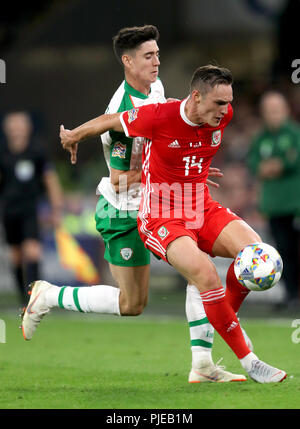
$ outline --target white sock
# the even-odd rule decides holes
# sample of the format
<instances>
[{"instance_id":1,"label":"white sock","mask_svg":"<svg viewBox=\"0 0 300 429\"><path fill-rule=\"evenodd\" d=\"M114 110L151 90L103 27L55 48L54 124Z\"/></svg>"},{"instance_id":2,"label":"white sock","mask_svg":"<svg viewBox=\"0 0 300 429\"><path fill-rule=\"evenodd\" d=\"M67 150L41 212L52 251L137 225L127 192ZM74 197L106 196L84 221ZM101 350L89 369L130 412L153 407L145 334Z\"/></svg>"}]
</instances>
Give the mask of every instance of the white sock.
<instances>
[{"instance_id":1,"label":"white sock","mask_svg":"<svg viewBox=\"0 0 300 429\"><path fill-rule=\"evenodd\" d=\"M212 358L211 354L214 337L214 329L207 318L199 291L195 285L187 285L186 292L186 314L189 325L191 342L192 360L192 366L194 367L201 366L201 362L206 361L212 362Z\"/></svg>"},{"instance_id":2,"label":"white sock","mask_svg":"<svg viewBox=\"0 0 300 429\"><path fill-rule=\"evenodd\" d=\"M111 314L120 315L119 300L120 289L115 287L104 285L98 285L94 286L73 287L67 286L60 287L54 286L48 289L45 295L46 303L51 307L59 307L70 310L84 312L91 312L105 314Z\"/></svg>"},{"instance_id":3,"label":"white sock","mask_svg":"<svg viewBox=\"0 0 300 429\"><path fill-rule=\"evenodd\" d=\"M242 366L247 372L251 369L251 365L253 360L257 360L259 358L252 352L251 352L244 357L245 358L240 359L240 362Z\"/></svg>"},{"instance_id":4,"label":"white sock","mask_svg":"<svg viewBox=\"0 0 300 429\"><path fill-rule=\"evenodd\" d=\"M195 368L200 368L207 365L207 363L213 363L212 357L211 350L204 349L200 350L202 348L198 347L193 347L192 352L192 367Z\"/></svg>"}]
</instances>

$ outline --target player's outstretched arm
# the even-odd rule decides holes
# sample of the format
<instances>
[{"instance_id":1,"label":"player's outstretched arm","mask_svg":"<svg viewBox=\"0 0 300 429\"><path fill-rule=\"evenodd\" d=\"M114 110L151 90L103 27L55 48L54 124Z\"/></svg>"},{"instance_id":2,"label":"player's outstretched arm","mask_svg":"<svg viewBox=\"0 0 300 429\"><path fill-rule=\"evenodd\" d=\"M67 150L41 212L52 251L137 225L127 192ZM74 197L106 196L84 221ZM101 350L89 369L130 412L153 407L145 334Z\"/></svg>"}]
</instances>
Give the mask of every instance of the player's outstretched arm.
<instances>
[{"instance_id":1,"label":"player's outstretched arm","mask_svg":"<svg viewBox=\"0 0 300 429\"><path fill-rule=\"evenodd\" d=\"M98 136L109 130L123 132L123 128L120 119L120 113L113 114L105 114L95 118L73 129L74 130L65 129L63 124L60 127L60 138L63 148L71 153L71 163L75 164L77 160L77 153L78 143L88 139L94 137Z\"/></svg>"}]
</instances>

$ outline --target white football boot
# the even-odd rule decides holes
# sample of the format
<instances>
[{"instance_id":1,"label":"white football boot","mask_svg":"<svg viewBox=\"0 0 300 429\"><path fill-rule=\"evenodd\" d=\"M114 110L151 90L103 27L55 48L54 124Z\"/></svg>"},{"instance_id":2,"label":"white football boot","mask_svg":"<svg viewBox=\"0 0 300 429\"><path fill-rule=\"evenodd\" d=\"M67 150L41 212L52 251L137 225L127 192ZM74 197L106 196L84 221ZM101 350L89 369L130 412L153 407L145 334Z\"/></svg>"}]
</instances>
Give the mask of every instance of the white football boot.
<instances>
[{"instance_id":1,"label":"white football boot","mask_svg":"<svg viewBox=\"0 0 300 429\"><path fill-rule=\"evenodd\" d=\"M50 311L50 307L46 305L45 300L45 292L50 288L54 286L45 281L36 281L31 283L29 287L30 289L29 293L30 297L27 307L23 309L22 318L22 322L20 328L22 329L23 335L25 340L31 340L36 329L43 317Z\"/></svg>"},{"instance_id":2,"label":"white football boot","mask_svg":"<svg viewBox=\"0 0 300 429\"><path fill-rule=\"evenodd\" d=\"M287 375L284 371L271 366L260 360L256 359L251 362L251 368L248 372L249 376L255 381L259 383L265 383L280 382L284 380L287 376Z\"/></svg>"},{"instance_id":3,"label":"white football boot","mask_svg":"<svg viewBox=\"0 0 300 429\"><path fill-rule=\"evenodd\" d=\"M230 382L247 381L247 378L243 375L239 374L235 374L225 371L225 366L219 366L218 364L222 359L222 358L215 364L210 361L205 361L200 363L200 365L196 367L192 367L189 376L189 380L188 378L189 383L214 382L219 382L217 383L226 382Z\"/></svg>"}]
</instances>

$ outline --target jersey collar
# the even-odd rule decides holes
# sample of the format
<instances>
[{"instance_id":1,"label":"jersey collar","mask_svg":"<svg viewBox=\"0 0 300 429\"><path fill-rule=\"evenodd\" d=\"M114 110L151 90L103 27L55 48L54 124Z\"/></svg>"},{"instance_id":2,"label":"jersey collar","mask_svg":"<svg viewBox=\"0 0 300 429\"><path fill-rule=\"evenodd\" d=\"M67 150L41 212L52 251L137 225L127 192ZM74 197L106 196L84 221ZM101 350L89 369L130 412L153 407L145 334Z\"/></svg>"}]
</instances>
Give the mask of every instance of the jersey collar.
<instances>
[{"instance_id":1,"label":"jersey collar","mask_svg":"<svg viewBox=\"0 0 300 429\"><path fill-rule=\"evenodd\" d=\"M187 117L184 110L185 108L186 103L189 98L188 96L187 98L182 101L180 105L180 113L181 117L185 123L186 122L189 125L195 127L195 126L199 126L199 124L196 124L190 121Z\"/></svg>"},{"instance_id":2,"label":"jersey collar","mask_svg":"<svg viewBox=\"0 0 300 429\"><path fill-rule=\"evenodd\" d=\"M137 98L143 99L147 99L148 97L148 96L138 91L128 84L129 83L125 80L124 88L126 92L133 96Z\"/></svg>"}]
</instances>

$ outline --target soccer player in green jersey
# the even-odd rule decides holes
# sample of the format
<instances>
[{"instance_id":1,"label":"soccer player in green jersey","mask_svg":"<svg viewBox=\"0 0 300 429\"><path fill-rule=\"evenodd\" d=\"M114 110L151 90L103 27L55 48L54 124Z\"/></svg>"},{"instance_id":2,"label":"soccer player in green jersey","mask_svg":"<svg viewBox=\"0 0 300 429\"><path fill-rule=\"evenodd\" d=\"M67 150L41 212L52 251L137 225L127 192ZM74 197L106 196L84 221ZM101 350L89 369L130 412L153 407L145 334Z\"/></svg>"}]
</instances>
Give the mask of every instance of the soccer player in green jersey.
<instances>
[{"instance_id":1,"label":"soccer player in green jersey","mask_svg":"<svg viewBox=\"0 0 300 429\"><path fill-rule=\"evenodd\" d=\"M52 307L60 307L76 311L91 312L132 316L141 314L147 303L150 266L150 253L144 246L138 232L136 220L141 196L140 184L142 164L143 138L127 138L124 133L109 131L101 136L103 144L105 158L111 175L102 179L97 188L100 195L95 214L96 226L105 243L105 258L109 264L112 275L118 284L119 288L106 285L76 288L68 287L59 288L43 281L35 283L32 290L32 297L24 314L22 327L25 339L30 339L42 317ZM163 85L158 77L159 61L159 49L157 43L159 36L157 28L151 25L141 27L123 28L114 38L114 52L124 68L125 78L113 96L105 113L121 112L147 104L166 102ZM214 330L206 316L199 291L194 285L187 285L186 313L190 329L192 357L192 369L189 376L189 382L216 381L216 382L241 381L247 379L242 375L233 374L214 364L211 354L213 344ZM32 314L31 306L38 292L38 288L41 292L34 305L40 309ZM218 169L212 169L212 175L220 176ZM77 162L74 156L71 162Z\"/></svg>"}]
</instances>

